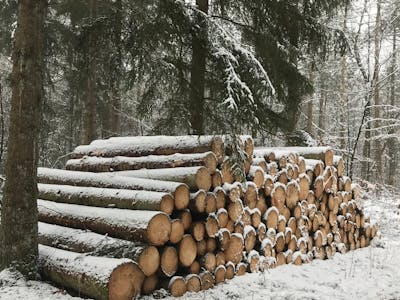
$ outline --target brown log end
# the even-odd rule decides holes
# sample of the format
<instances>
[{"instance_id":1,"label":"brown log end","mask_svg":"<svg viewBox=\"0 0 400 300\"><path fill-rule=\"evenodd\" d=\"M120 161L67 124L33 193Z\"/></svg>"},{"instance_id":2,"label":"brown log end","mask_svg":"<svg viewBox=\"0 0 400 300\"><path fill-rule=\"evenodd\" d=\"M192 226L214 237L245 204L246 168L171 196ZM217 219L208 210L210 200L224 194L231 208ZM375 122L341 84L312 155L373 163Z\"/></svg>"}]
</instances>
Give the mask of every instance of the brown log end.
<instances>
[{"instance_id":1,"label":"brown log end","mask_svg":"<svg viewBox=\"0 0 400 300\"><path fill-rule=\"evenodd\" d=\"M174 193L175 203L175 208L179 210L183 210L183 209L187 208L188 205L190 200L190 192L188 186L184 184L182 184L176 189Z\"/></svg>"},{"instance_id":2,"label":"brown log end","mask_svg":"<svg viewBox=\"0 0 400 300\"><path fill-rule=\"evenodd\" d=\"M161 213L156 215L150 220L150 221L147 227L147 237L151 244L158 246L164 245L169 239L169 237L171 233L171 224L170 219L167 214Z\"/></svg>"},{"instance_id":3,"label":"brown log end","mask_svg":"<svg viewBox=\"0 0 400 300\"><path fill-rule=\"evenodd\" d=\"M150 276L155 273L158 269L160 265L160 255L158 249L154 246L149 246L142 252L138 260L138 263L140 267L145 275L146 276Z\"/></svg>"},{"instance_id":4,"label":"brown log end","mask_svg":"<svg viewBox=\"0 0 400 300\"><path fill-rule=\"evenodd\" d=\"M178 268L179 263L177 250L173 247L171 246L167 246L169 247L165 247L161 255L161 269L164 274L169 277L173 276L176 272Z\"/></svg>"},{"instance_id":5,"label":"brown log end","mask_svg":"<svg viewBox=\"0 0 400 300\"><path fill-rule=\"evenodd\" d=\"M169 289L173 297L180 297L184 295L186 292L187 291L186 282L183 277L179 276L173 276L175 277L171 278L169 285Z\"/></svg>"},{"instance_id":6,"label":"brown log end","mask_svg":"<svg viewBox=\"0 0 400 300\"><path fill-rule=\"evenodd\" d=\"M139 295L141 291L141 287L145 277L139 266L133 263L126 263L116 268L112 273L108 284L109 296L109 300L119 300L123 299L128 300L132 299Z\"/></svg>"},{"instance_id":7,"label":"brown log end","mask_svg":"<svg viewBox=\"0 0 400 300\"><path fill-rule=\"evenodd\" d=\"M192 264L196 257L197 253L197 245L192 236L188 234L185 234L179 245L179 260L183 266L188 267Z\"/></svg>"}]
</instances>

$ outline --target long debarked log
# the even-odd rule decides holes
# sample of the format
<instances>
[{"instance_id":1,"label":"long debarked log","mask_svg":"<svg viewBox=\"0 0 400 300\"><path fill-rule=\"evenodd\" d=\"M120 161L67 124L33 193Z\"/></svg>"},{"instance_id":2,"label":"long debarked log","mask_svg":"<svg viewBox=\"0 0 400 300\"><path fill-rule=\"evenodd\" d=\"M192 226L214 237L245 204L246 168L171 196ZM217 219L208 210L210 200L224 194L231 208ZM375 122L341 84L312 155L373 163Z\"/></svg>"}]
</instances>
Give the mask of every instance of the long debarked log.
<instances>
[{"instance_id":1,"label":"long debarked log","mask_svg":"<svg viewBox=\"0 0 400 300\"><path fill-rule=\"evenodd\" d=\"M86 230L77 229L40 222L38 224L38 242L44 245L58 248L63 250L81 253L88 253L94 256L103 256L117 258L127 258L131 259L137 263L145 275L149 276L153 274L158 270L160 263L160 256L157 248L142 243L132 242L99 234Z\"/></svg>"},{"instance_id":2,"label":"long debarked log","mask_svg":"<svg viewBox=\"0 0 400 300\"><path fill-rule=\"evenodd\" d=\"M176 209L182 209L186 208L189 202L189 187L183 183L178 182L154 180L139 178L131 178L123 176L116 176L115 174L107 173L98 173L73 171L45 168L38 168L38 173L37 175L39 183L68 185L77 186L86 186L107 188L154 191L161 192L170 193L174 195Z\"/></svg>"},{"instance_id":3,"label":"long debarked log","mask_svg":"<svg viewBox=\"0 0 400 300\"><path fill-rule=\"evenodd\" d=\"M173 168L178 167L182 167L205 166L211 173L215 172L217 165L217 158L213 152L206 152L204 153L183 154L179 153L171 155L152 155L140 157L127 157L123 156L109 157L100 157L86 156L82 158L68 160L66 164L66 169L70 170L79 171L102 172L117 171L147 169Z\"/></svg>"},{"instance_id":4,"label":"long debarked log","mask_svg":"<svg viewBox=\"0 0 400 300\"><path fill-rule=\"evenodd\" d=\"M39 198L45 200L49 200L57 202L92 206L103 207L112 207L125 209L142 210L148 210L161 211L171 215L174 208L174 200L171 194L167 193L148 191L144 191L117 189L90 187L80 187L64 185L44 184L38 183Z\"/></svg>"},{"instance_id":5,"label":"long debarked log","mask_svg":"<svg viewBox=\"0 0 400 300\"><path fill-rule=\"evenodd\" d=\"M263 147L254 149L254 157L264 157L270 155L268 154L274 153L276 157L280 157L294 153L301 156L305 158L321 160L325 163L326 166L331 166L333 163L333 159L334 153L331 147L327 147Z\"/></svg>"},{"instance_id":6,"label":"long debarked log","mask_svg":"<svg viewBox=\"0 0 400 300\"><path fill-rule=\"evenodd\" d=\"M170 218L165 213L154 211L139 211L111 208L107 208L91 207L79 205L59 203L42 200L38 200L38 207L39 221L81 229L88 229L97 233L104 234L109 234L110 236L133 241L143 241L158 246L164 245L169 239L171 228Z\"/></svg>"},{"instance_id":7,"label":"long debarked log","mask_svg":"<svg viewBox=\"0 0 400 300\"><path fill-rule=\"evenodd\" d=\"M224 144L222 138L218 136L193 136L148 136L126 137L115 137L104 140L95 140L89 145L78 146L74 151L71 158L80 158L86 155L93 156L113 157L116 156L129 156L134 157L150 155L168 155L178 153L202 153L212 151L215 155L220 163L224 157Z\"/></svg>"},{"instance_id":8,"label":"long debarked log","mask_svg":"<svg viewBox=\"0 0 400 300\"><path fill-rule=\"evenodd\" d=\"M192 190L197 190L202 189L206 191L210 190L212 183L211 175L207 168L203 167L184 167L180 168L151 169L145 169L129 171L125 171L113 172L116 176L125 176L139 178L143 178L160 180L178 182L185 183Z\"/></svg>"},{"instance_id":9,"label":"long debarked log","mask_svg":"<svg viewBox=\"0 0 400 300\"><path fill-rule=\"evenodd\" d=\"M131 300L140 294L141 286L145 276L136 263L128 259L119 259L89 256L41 245L39 245L39 268L42 275L54 282L95 299L106 300Z\"/></svg>"}]
</instances>

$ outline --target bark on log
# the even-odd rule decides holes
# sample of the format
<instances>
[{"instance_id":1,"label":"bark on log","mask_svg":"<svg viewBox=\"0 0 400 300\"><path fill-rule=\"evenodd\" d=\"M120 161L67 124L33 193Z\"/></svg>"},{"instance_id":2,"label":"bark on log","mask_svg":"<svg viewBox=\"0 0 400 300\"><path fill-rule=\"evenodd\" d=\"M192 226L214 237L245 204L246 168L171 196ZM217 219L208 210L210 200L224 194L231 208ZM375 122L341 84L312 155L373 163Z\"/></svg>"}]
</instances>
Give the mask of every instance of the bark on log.
<instances>
[{"instance_id":1,"label":"bark on log","mask_svg":"<svg viewBox=\"0 0 400 300\"><path fill-rule=\"evenodd\" d=\"M256 148L254 151L254 157L265 157L266 160L269 161L268 157L273 153L275 154L275 159L286 155L287 156L293 153L308 159L318 159L323 161L326 166L333 166L333 158L334 154L333 150L329 147L269 147L271 148L265 147L261 148Z\"/></svg>"},{"instance_id":2,"label":"bark on log","mask_svg":"<svg viewBox=\"0 0 400 300\"><path fill-rule=\"evenodd\" d=\"M171 214L174 208L174 200L171 194L151 191L144 191L117 189L90 187L80 187L64 185L44 184L38 183L38 190L39 192L38 197L44 200L48 200L63 203L102 207L111 207L124 209L162 211L169 215Z\"/></svg>"},{"instance_id":3,"label":"bark on log","mask_svg":"<svg viewBox=\"0 0 400 300\"><path fill-rule=\"evenodd\" d=\"M80 253L88 253L94 256L103 256L117 258L127 258L131 259L137 263L145 275L149 276L155 273L159 267L160 263L160 256L157 248L142 243L132 242L110 237L85 230L71 228L40 222L38 224L38 242L43 245L54 247L64 250Z\"/></svg>"},{"instance_id":4,"label":"bark on log","mask_svg":"<svg viewBox=\"0 0 400 300\"><path fill-rule=\"evenodd\" d=\"M150 211L137 211L112 208L102 208L60 203L42 200L38 200L39 221L81 229L88 229L101 234L108 234L114 237L135 241L146 241L153 245L159 246L165 244L169 239L171 228L170 218L165 213Z\"/></svg>"},{"instance_id":5,"label":"bark on log","mask_svg":"<svg viewBox=\"0 0 400 300\"><path fill-rule=\"evenodd\" d=\"M38 168L38 182L48 184L56 184L87 187L114 188L115 189L143 190L170 193L174 196L176 209L182 209L186 208L189 202L189 187L183 183L167 181L153 180L140 178L120 177L112 173L96 173L53 169L47 168Z\"/></svg>"},{"instance_id":6,"label":"bark on log","mask_svg":"<svg viewBox=\"0 0 400 300\"><path fill-rule=\"evenodd\" d=\"M83 158L67 160L66 169L76 171L103 172L118 171L146 169L155 169L168 168L185 167L204 166L209 170L210 174L214 173L217 167L217 159L214 153L210 152L203 153L185 154L178 153L171 155L153 155L138 157L126 157L122 156L110 157L100 157L84 156Z\"/></svg>"},{"instance_id":7,"label":"bark on log","mask_svg":"<svg viewBox=\"0 0 400 300\"><path fill-rule=\"evenodd\" d=\"M88 145L78 146L74 151L71 158L80 158L86 155L93 156L111 157L120 156L127 156L134 157L150 155L168 155L178 153L202 153L210 151L215 154L220 163L224 157L224 144L222 138L218 136L193 136L148 136L126 137L114 137L104 140L95 140Z\"/></svg>"},{"instance_id":8,"label":"bark on log","mask_svg":"<svg viewBox=\"0 0 400 300\"><path fill-rule=\"evenodd\" d=\"M145 276L137 264L128 259L117 259L91 256L87 256L72 252L41 245L39 245L39 268L44 277L62 286L66 287L95 299L125 300L129 300L134 298L140 294L142 284Z\"/></svg>"},{"instance_id":9,"label":"bark on log","mask_svg":"<svg viewBox=\"0 0 400 300\"><path fill-rule=\"evenodd\" d=\"M185 183L192 191L196 191L201 189L206 191L210 190L212 184L212 180L210 172L204 167L185 167L180 168L151 169L145 169L130 171L124 171L112 172L117 176L124 176L138 178L144 178L148 179L168 181Z\"/></svg>"}]
</instances>

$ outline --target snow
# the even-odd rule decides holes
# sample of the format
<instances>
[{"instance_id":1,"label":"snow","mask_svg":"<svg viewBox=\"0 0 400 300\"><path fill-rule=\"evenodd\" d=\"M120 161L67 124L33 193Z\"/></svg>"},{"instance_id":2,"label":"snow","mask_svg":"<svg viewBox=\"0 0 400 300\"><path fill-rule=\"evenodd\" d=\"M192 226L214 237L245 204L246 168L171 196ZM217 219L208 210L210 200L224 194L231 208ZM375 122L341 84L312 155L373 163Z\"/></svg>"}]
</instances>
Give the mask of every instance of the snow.
<instances>
[{"instance_id":1,"label":"snow","mask_svg":"<svg viewBox=\"0 0 400 300\"><path fill-rule=\"evenodd\" d=\"M216 137L217 136L197 136L194 135L190 136L148 136L126 137L112 137L108 139L91 141L90 145L77 146L74 151L75 154L95 154L100 153L105 150L117 153L120 152L125 153L129 148L129 152L133 154L137 151L147 148L147 153L150 154L158 148L179 148L180 150L189 149L203 145L209 144L209 146Z\"/></svg>"},{"instance_id":2,"label":"snow","mask_svg":"<svg viewBox=\"0 0 400 300\"><path fill-rule=\"evenodd\" d=\"M79 205L59 203L42 200L38 200L38 210L43 213L53 215L61 215L66 216L69 218L80 218L94 222L103 222L109 225L129 229L129 228L146 229L149 222L153 217L161 213L157 211L143 211L145 210L137 211L124 209L110 208L91 207Z\"/></svg>"},{"instance_id":3,"label":"snow","mask_svg":"<svg viewBox=\"0 0 400 300\"><path fill-rule=\"evenodd\" d=\"M114 166L123 165L131 166L149 164L149 163L156 164L162 164L166 162L173 163L179 166L189 161L199 160L199 161L210 155L215 155L211 152L206 152L202 153L185 154L177 153L170 155L151 155L139 157L129 157L121 156L109 157L105 157L85 156L79 159L71 159L66 162L66 167L82 166L81 165L94 167L99 165L108 166L111 168Z\"/></svg>"},{"instance_id":4,"label":"snow","mask_svg":"<svg viewBox=\"0 0 400 300\"><path fill-rule=\"evenodd\" d=\"M46 168L38 168L38 182L46 181L48 177L49 182L62 184L63 182L67 182L72 185L79 186L81 185L86 186L96 186L106 188L130 189L139 190L157 191L168 192L174 192L176 188L182 185L182 183L139 178L133 178L122 176L118 176L114 173L98 173L75 171L71 171Z\"/></svg>"},{"instance_id":5,"label":"snow","mask_svg":"<svg viewBox=\"0 0 400 300\"><path fill-rule=\"evenodd\" d=\"M287 265L282 266L262 272L249 274L232 279L209 290L198 293L188 293L178 299L185 300L195 300L210 299L214 300L227 299L262 300L277 299L365 299L369 300L380 299L398 299L400 292L400 272L400 258L398 251L400 244L400 192L384 191L375 195L369 194L367 199L363 201L365 212L379 223L380 233L370 246L343 254L338 251L330 260L314 260L310 263L301 266ZM41 300L63 300L78 299L65 294L61 291L43 282L23 280L8 270L0 272L0 300L18 299ZM145 296L142 300L153 300L153 296ZM176 300L171 296L166 296L165 300ZM337 244L338 249L343 248L344 244Z\"/></svg>"},{"instance_id":6,"label":"snow","mask_svg":"<svg viewBox=\"0 0 400 300\"><path fill-rule=\"evenodd\" d=\"M106 207L111 205L111 203L118 204L118 202L131 202L134 209L137 202L153 203L153 205L159 203L166 194L161 192L138 190L129 190L108 188L88 187L82 187L63 185L44 184L38 183L39 196L46 200L47 200L47 194L50 194L48 199L52 200L55 198L65 198L74 203L75 198L79 197L79 199L85 199L89 202L94 202L98 205L100 204ZM94 198L97 201L89 201ZM54 197L51 195L56 195L59 197Z\"/></svg>"}]
</instances>

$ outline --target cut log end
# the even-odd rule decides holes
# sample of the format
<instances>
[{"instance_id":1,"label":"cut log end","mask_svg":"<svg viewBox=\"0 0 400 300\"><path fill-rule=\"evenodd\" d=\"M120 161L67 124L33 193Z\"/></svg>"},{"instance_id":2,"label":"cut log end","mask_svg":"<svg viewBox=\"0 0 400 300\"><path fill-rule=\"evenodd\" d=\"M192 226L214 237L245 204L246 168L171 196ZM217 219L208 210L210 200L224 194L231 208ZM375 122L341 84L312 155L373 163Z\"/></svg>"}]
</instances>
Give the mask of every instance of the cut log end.
<instances>
[{"instance_id":1,"label":"cut log end","mask_svg":"<svg viewBox=\"0 0 400 300\"><path fill-rule=\"evenodd\" d=\"M136 264L130 263L126 263L116 268L111 274L108 286L110 300L118 300L125 299L127 300L132 299L139 295L141 290L141 286L144 279L144 274Z\"/></svg>"},{"instance_id":2,"label":"cut log end","mask_svg":"<svg viewBox=\"0 0 400 300\"><path fill-rule=\"evenodd\" d=\"M164 245L169 239L171 232L172 228L171 224L170 219L166 214L161 213L156 215L150 220L150 221L147 227L147 237L151 244L158 246Z\"/></svg>"},{"instance_id":3,"label":"cut log end","mask_svg":"<svg viewBox=\"0 0 400 300\"><path fill-rule=\"evenodd\" d=\"M178 254L175 248L171 246L167 246L163 251L161 257L161 269L164 274L169 277L173 276L176 272L178 268L179 261L178 258Z\"/></svg>"},{"instance_id":4,"label":"cut log end","mask_svg":"<svg viewBox=\"0 0 400 300\"><path fill-rule=\"evenodd\" d=\"M188 267L192 264L196 257L197 253L197 245L192 236L188 234L186 234L181 241L179 245L179 260L183 266Z\"/></svg>"},{"instance_id":5,"label":"cut log end","mask_svg":"<svg viewBox=\"0 0 400 300\"><path fill-rule=\"evenodd\" d=\"M176 209L181 210L185 209L189 205L190 197L190 193L189 189L187 185L186 185L183 184L178 187L177 188L174 193L175 203L174 201L175 207Z\"/></svg>"},{"instance_id":6,"label":"cut log end","mask_svg":"<svg viewBox=\"0 0 400 300\"><path fill-rule=\"evenodd\" d=\"M149 276L155 273L158 269L160 265L160 257L159 252L157 248L153 246L149 246L142 252L138 260L138 263L143 272L146 276Z\"/></svg>"},{"instance_id":7,"label":"cut log end","mask_svg":"<svg viewBox=\"0 0 400 300\"><path fill-rule=\"evenodd\" d=\"M198 188L198 189L202 189L206 191L209 191L212 185L212 178L210 173L208 169L204 167L200 167L196 174L196 184Z\"/></svg>"},{"instance_id":8,"label":"cut log end","mask_svg":"<svg viewBox=\"0 0 400 300\"><path fill-rule=\"evenodd\" d=\"M174 276L176 277L171 278L169 285L169 289L173 297L180 297L184 295L187 292L186 283L183 277L179 276Z\"/></svg>"}]
</instances>

